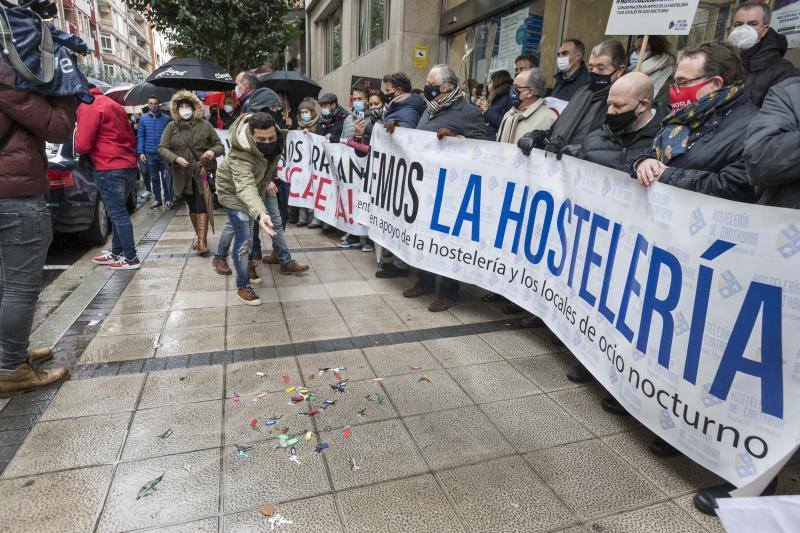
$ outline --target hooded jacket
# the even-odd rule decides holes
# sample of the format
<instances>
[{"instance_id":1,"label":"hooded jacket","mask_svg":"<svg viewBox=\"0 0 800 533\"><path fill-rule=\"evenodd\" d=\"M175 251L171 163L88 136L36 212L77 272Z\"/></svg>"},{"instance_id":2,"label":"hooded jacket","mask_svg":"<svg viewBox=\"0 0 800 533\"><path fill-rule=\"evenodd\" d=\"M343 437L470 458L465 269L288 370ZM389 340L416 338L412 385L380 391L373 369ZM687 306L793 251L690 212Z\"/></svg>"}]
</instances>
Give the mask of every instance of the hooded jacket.
<instances>
[{"instance_id":1,"label":"hooded jacket","mask_svg":"<svg viewBox=\"0 0 800 533\"><path fill-rule=\"evenodd\" d=\"M653 141L660 129L660 123L664 116L657 112L645 126L635 132L618 135L612 132L606 124L587 135L583 142L579 156L582 159L628 173L634 160L640 159L644 156L648 156L651 152Z\"/></svg>"},{"instance_id":2,"label":"hooded jacket","mask_svg":"<svg viewBox=\"0 0 800 533\"><path fill-rule=\"evenodd\" d=\"M745 89L749 92L752 103L760 107L770 88L774 85L788 78L798 76L798 71L789 61L783 58L787 50L788 46L786 38L771 28L769 28L762 39L752 48L741 51L743 64L746 72Z\"/></svg>"},{"instance_id":3,"label":"hooded jacket","mask_svg":"<svg viewBox=\"0 0 800 533\"><path fill-rule=\"evenodd\" d=\"M135 154L136 142L126 112L122 106L104 95L102 91L94 87L90 91L94 98L94 102L90 104L81 103L77 110L77 126L74 143L75 151L89 156L95 168L100 171L138 168Z\"/></svg>"},{"instance_id":4,"label":"hooded jacket","mask_svg":"<svg viewBox=\"0 0 800 533\"><path fill-rule=\"evenodd\" d=\"M170 109L172 120L166 127L162 136L158 152L171 166L173 179L173 189L176 194L193 195L192 180L199 180L200 173L199 162L203 154L209 150L214 152L215 158L224 154L224 148L213 126L204 117L204 109L201 100L189 91L182 90L175 94L170 103ZM183 120L178 113L178 106L181 101L189 101L194 109L194 115L188 120ZM190 163L189 167L185 168L174 162L180 156ZM214 159L206 163L206 168L213 171L216 164ZM199 181L194 185L198 191L202 188Z\"/></svg>"},{"instance_id":5,"label":"hooded jacket","mask_svg":"<svg viewBox=\"0 0 800 533\"><path fill-rule=\"evenodd\" d=\"M45 97L13 88L15 73L4 59L0 59L0 139L7 138L4 146L0 148L0 198L18 198L44 195L50 189L46 173L47 169L47 160L45 152L45 141L56 143L66 143L72 136L74 130L76 117L75 111L77 103L74 97Z\"/></svg>"},{"instance_id":6,"label":"hooded jacket","mask_svg":"<svg viewBox=\"0 0 800 533\"><path fill-rule=\"evenodd\" d=\"M421 114L419 110L419 103L422 99L417 95L413 93L407 93L394 99L387 105L387 109L382 121L385 123L393 121L397 121L399 127L416 128ZM425 106L423 101L423 111Z\"/></svg>"},{"instance_id":7,"label":"hooded jacket","mask_svg":"<svg viewBox=\"0 0 800 533\"><path fill-rule=\"evenodd\" d=\"M800 209L800 77L793 77L772 87L766 97L759 113L751 120L744 143L744 159L751 182L755 186L759 204Z\"/></svg>"},{"instance_id":8,"label":"hooded jacket","mask_svg":"<svg viewBox=\"0 0 800 533\"><path fill-rule=\"evenodd\" d=\"M221 204L230 209L247 213L254 219L267 212L264 201L267 186L274 176L285 144L286 130L278 129L279 153L268 160L258 149L250 131L249 124L252 114L241 115L229 129L229 138L231 149L219 167L216 174L216 193Z\"/></svg>"},{"instance_id":9,"label":"hooded jacket","mask_svg":"<svg viewBox=\"0 0 800 533\"><path fill-rule=\"evenodd\" d=\"M554 77L556 82L550 96L566 101L570 101L577 91L581 88L589 84L590 78L589 72L583 61L572 75L567 76L562 72L558 72Z\"/></svg>"}]
</instances>

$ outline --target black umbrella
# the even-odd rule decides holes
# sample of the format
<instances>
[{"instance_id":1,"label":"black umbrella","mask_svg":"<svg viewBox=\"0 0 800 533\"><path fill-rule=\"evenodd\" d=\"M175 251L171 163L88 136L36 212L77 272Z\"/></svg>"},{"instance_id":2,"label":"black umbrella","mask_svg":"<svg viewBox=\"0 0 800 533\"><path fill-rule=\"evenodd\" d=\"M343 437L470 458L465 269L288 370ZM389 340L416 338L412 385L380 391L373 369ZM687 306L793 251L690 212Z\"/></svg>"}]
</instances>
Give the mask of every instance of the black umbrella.
<instances>
[{"instance_id":1,"label":"black umbrella","mask_svg":"<svg viewBox=\"0 0 800 533\"><path fill-rule=\"evenodd\" d=\"M146 104L149 97L154 95L161 102L169 102L176 91L172 88L156 86L148 82L142 82L131 87L124 97L125 105L133 106Z\"/></svg>"},{"instance_id":2,"label":"black umbrella","mask_svg":"<svg viewBox=\"0 0 800 533\"><path fill-rule=\"evenodd\" d=\"M177 89L212 91L221 91L230 90L236 86L233 77L220 66L212 62L196 58L173 58L153 72L146 80L156 86Z\"/></svg>"},{"instance_id":3,"label":"black umbrella","mask_svg":"<svg viewBox=\"0 0 800 533\"><path fill-rule=\"evenodd\" d=\"M280 94L286 95L294 107L306 97L316 98L321 90L321 86L308 77L293 71L276 71L269 73L263 74L259 76L259 87L266 87L271 89Z\"/></svg>"}]
</instances>

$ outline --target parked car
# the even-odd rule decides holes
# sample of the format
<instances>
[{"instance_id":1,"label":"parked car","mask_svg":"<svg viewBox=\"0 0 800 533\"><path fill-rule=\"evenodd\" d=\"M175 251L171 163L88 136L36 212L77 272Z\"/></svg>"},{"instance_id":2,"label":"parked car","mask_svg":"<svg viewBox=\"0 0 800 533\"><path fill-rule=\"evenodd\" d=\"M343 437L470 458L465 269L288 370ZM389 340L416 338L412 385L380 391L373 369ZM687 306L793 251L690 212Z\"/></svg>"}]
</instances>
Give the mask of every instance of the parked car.
<instances>
[{"instance_id":1,"label":"parked car","mask_svg":"<svg viewBox=\"0 0 800 533\"><path fill-rule=\"evenodd\" d=\"M110 221L104 204L98 192L91 169L79 163L79 157L74 153L73 140L63 144L47 144L49 191L46 198L48 206L52 214L54 233L65 234L78 234L82 241L90 245L99 245L105 243L111 230ZM135 191L131 191L127 200L128 211L136 210L137 200Z\"/></svg>"}]
</instances>

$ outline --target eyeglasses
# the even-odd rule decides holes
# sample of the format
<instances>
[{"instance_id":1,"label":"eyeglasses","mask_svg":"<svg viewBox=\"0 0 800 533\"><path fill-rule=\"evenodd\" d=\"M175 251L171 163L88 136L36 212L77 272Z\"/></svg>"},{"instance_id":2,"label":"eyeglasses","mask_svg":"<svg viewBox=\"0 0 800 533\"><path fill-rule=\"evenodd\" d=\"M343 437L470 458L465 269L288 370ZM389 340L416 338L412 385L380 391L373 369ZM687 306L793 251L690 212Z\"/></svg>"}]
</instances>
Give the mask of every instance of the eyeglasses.
<instances>
[{"instance_id":1,"label":"eyeglasses","mask_svg":"<svg viewBox=\"0 0 800 533\"><path fill-rule=\"evenodd\" d=\"M677 93L680 89L688 86L694 82L708 78L705 76L701 76L695 78L679 82L674 82L671 86L672 90Z\"/></svg>"},{"instance_id":2,"label":"eyeglasses","mask_svg":"<svg viewBox=\"0 0 800 533\"><path fill-rule=\"evenodd\" d=\"M525 86L519 86L513 85L514 89L518 92L528 89L531 89L531 87Z\"/></svg>"}]
</instances>

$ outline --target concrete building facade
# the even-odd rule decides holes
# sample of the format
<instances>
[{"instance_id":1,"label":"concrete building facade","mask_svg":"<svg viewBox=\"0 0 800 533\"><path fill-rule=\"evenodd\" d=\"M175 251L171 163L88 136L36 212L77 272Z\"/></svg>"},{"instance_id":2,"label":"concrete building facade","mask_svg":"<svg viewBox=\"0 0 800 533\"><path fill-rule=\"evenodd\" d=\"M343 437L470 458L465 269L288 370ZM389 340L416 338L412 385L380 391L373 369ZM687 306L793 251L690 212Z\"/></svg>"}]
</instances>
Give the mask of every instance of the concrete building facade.
<instances>
[{"instance_id":1,"label":"concrete building facade","mask_svg":"<svg viewBox=\"0 0 800 533\"><path fill-rule=\"evenodd\" d=\"M613 0L305 0L306 22L307 75L318 81L325 91L335 92L341 101L346 100L353 81L360 78L380 78L386 73L400 70L408 73L416 87L422 87L428 68L437 63L447 63L457 70L462 80L473 79L483 83L494 70L506 69L513 73L514 58L523 53L534 55L547 76L556 74L556 51L566 38L580 38L587 47L587 59L592 46L606 39L617 38L632 51L635 35L604 35ZM705 40L725 39L732 12L739 0L703 0L698 8L689 35L670 38L676 52ZM800 66L800 48L789 49L786 58Z\"/></svg>"}]
</instances>

